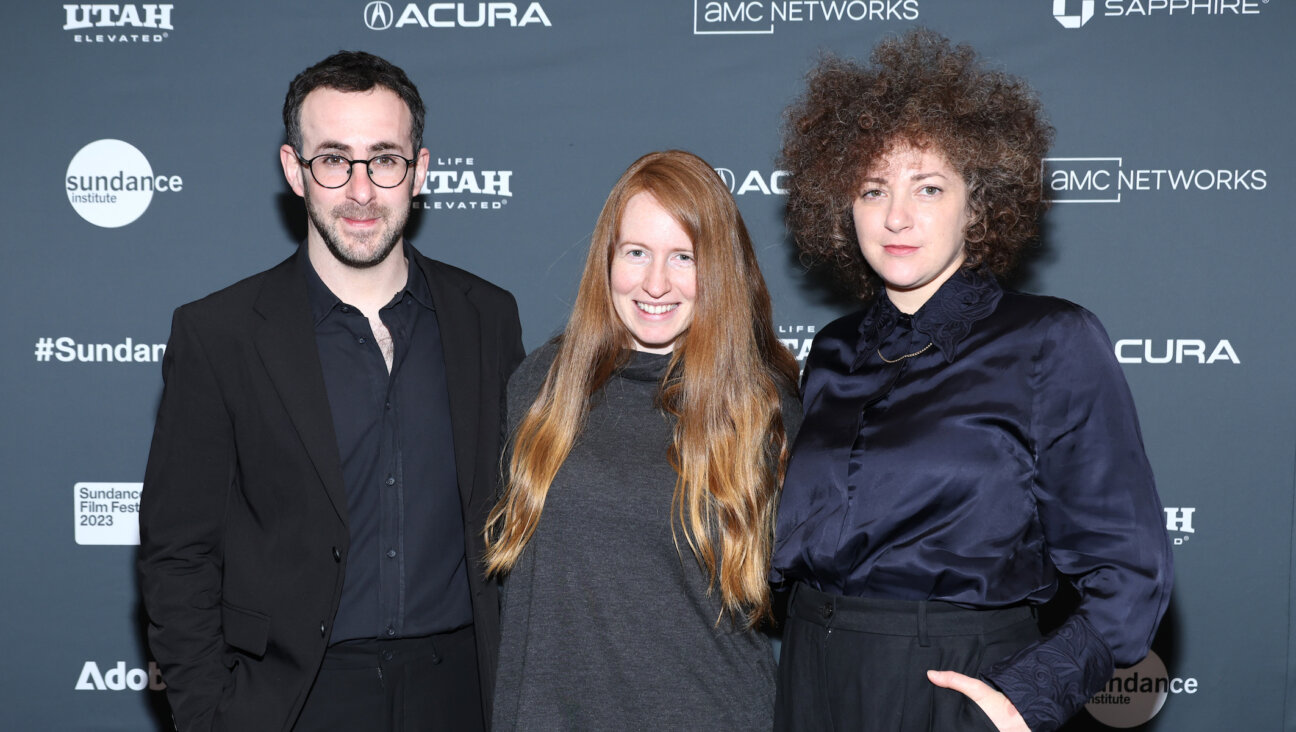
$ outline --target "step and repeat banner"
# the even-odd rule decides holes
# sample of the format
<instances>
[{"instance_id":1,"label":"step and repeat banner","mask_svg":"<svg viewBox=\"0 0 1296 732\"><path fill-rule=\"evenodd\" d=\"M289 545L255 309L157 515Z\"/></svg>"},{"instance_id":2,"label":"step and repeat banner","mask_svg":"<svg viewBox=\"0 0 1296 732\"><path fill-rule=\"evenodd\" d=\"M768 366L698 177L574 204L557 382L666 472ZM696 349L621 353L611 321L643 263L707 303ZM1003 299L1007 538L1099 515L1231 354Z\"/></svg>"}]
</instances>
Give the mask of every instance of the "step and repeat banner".
<instances>
[{"instance_id":1,"label":"step and repeat banner","mask_svg":"<svg viewBox=\"0 0 1296 732\"><path fill-rule=\"evenodd\" d=\"M1175 732L1296 729L1292 636L1293 495L1296 419L1294 296L1296 8L1290 0L566 0L407 3L396 0L315 0L75 4L29 0L7 8L0 110L5 135L2 383L4 494L0 530L3 603L0 727L7 730L169 730L162 679L147 651L134 571L141 481L161 387L160 366L173 308L279 262L304 236L304 207L284 183L278 159L283 95L294 74L338 49L368 50L405 67L427 101L432 164L411 218L411 239L422 252L479 273L516 293L529 350L557 332L569 312L591 230L609 187L630 162L647 151L681 147L707 158L730 186L751 230L774 300L780 338L803 359L818 328L856 306L832 295L798 263L783 222L786 176L775 165L783 109L801 91L805 74L825 52L865 60L876 40L921 24L974 47L993 65L1024 77L1038 90L1057 133L1045 178L1052 201L1042 240L1013 286L1077 301L1100 315L1134 392L1174 546L1177 575L1173 602L1148 659L1118 675L1067 730L1137 728Z\"/></svg>"}]
</instances>

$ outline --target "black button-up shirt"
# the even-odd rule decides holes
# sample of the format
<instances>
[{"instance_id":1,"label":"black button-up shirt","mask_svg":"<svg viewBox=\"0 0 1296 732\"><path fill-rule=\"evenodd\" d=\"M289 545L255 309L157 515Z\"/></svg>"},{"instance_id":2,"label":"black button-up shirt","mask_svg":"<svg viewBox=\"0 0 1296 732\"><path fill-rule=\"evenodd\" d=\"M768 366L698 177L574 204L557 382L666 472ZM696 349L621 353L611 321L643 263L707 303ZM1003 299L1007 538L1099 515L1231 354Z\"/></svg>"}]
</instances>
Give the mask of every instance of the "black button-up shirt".
<instances>
[{"instance_id":1,"label":"black button-up shirt","mask_svg":"<svg viewBox=\"0 0 1296 732\"><path fill-rule=\"evenodd\" d=\"M805 418L789 463L780 505L772 567L773 580L799 580L831 593L860 597L943 601L973 608L998 608L1047 602L1065 574L1081 594L1079 608L1058 633L984 674L1006 693L1035 730L1048 728L1076 711L1110 676L1113 664L1130 665L1144 656L1170 596L1172 563L1162 510L1144 451L1133 401L1104 329L1090 312L1064 300L1003 291L990 276L959 270L912 317L899 312L883 293L869 308L828 325L818 333L805 367Z\"/></svg>"},{"instance_id":2,"label":"black button-up shirt","mask_svg":"<svg viewBox=\"0 0 1296 732\"><path fill-rule=\"evenodd\" d=\"M393 339L395 352L390 374L365 314L334 296L303 256L317 344L337 439L346 490L350 546L345 555L345 582L330 642L367 638L417 637L455 629L472 623L461 502L458 492L442 341L430 291L422 270L411 261L406 285L378 314Z\"/></svg>"}]
</instances>

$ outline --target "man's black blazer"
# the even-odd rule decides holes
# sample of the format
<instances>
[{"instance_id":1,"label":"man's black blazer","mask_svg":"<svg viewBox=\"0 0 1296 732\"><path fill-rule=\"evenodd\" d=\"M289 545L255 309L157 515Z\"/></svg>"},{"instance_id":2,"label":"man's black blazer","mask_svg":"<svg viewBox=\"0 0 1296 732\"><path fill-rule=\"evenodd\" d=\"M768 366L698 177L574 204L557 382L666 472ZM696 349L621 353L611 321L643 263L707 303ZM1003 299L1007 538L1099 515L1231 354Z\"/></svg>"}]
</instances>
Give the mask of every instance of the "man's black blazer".
<instances>
[{"instance_id":1,"label":"man's black blazer","mask_svg":"<svg viewBox=\"0 0 1296 732\"><path fill-rule=\"evenodd\" d=\"M288 730L294 724L320 665L339 601L349 543L345 487L310 313L306 284L295 258L306 256L304 247L282 264L177 310L163 364L164 388L146 470L141 505L139 571L151 649L160 667L176 723L182 732ZM482 574L483 523L497 493L506 381L523 356L516 302L507 292L475 276L406 249L429 283L442 338L458 480L461 495L485 719L489 719L499 634L497 587Z\"/></svg>"}]
</instances>

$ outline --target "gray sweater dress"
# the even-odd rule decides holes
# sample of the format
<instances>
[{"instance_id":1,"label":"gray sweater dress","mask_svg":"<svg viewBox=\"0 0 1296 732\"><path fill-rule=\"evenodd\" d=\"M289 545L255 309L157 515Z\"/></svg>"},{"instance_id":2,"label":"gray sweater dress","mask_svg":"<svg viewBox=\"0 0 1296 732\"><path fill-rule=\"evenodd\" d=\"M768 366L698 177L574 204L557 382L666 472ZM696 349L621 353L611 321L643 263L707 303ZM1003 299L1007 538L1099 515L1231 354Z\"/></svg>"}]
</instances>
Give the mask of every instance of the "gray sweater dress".
<instances>
[{"instance_id":1,"label":"gray sweater dress","mask_svg":"<svg viewBox=\"0 0 1296 732\"><path fill-rule=\"evenodd\" d=\"M670 356L636 352L629 366L614 376L594 399L586 426L549 489L539 526L503 586L501 645L493 717L494 730L766 730L771 729L776 667L767 638L722 618L718 589L707 594L707 576L694 557L681 529L677 548L670 525L676 473L666 460L674 421L655 406L654 397ZM557 349L551 342L529 355L511 379L508 390L509 426L514 429L539 391ZM795 397L784 395L784 418L790 440L801 423L801 408Z\"/></svg>"}]
</instances>

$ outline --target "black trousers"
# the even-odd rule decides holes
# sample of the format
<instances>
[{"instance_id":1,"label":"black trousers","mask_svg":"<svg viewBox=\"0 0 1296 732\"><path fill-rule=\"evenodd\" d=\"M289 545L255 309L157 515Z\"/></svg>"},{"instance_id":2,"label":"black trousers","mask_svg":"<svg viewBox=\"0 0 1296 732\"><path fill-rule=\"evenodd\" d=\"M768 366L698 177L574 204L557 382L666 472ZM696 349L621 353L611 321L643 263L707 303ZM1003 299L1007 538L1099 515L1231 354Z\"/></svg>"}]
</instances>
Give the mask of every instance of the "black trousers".
<instances>
[{"instance_id":1,"label":"black trousers","mask_svg":"<svg viewBox=\"0 0 1296 732\"><path fill-rule=\"evenodd\" d=\"M480 732L485 729L479 685L475 643L472 625L449 633L410 639L347 641L330 646L293 732Z\"/></svg>"},{"instance_id":2,"label":"black trousers","mask_svg":"<svg viewBox=\"0 0 1296 732\"><path fill-rule=\"evenodd\" d=\"M778 674L775 731L860 730L882 732L951 732L995 730L987 716L961 693L933 685L926 677L926 670L952 670L975 678L980 671L1041 637L1032 610L1026 606L999 610L968 610L945 603L855 598L828 594L798 583L790 600Z\"/></svg>"}]
</instances>

